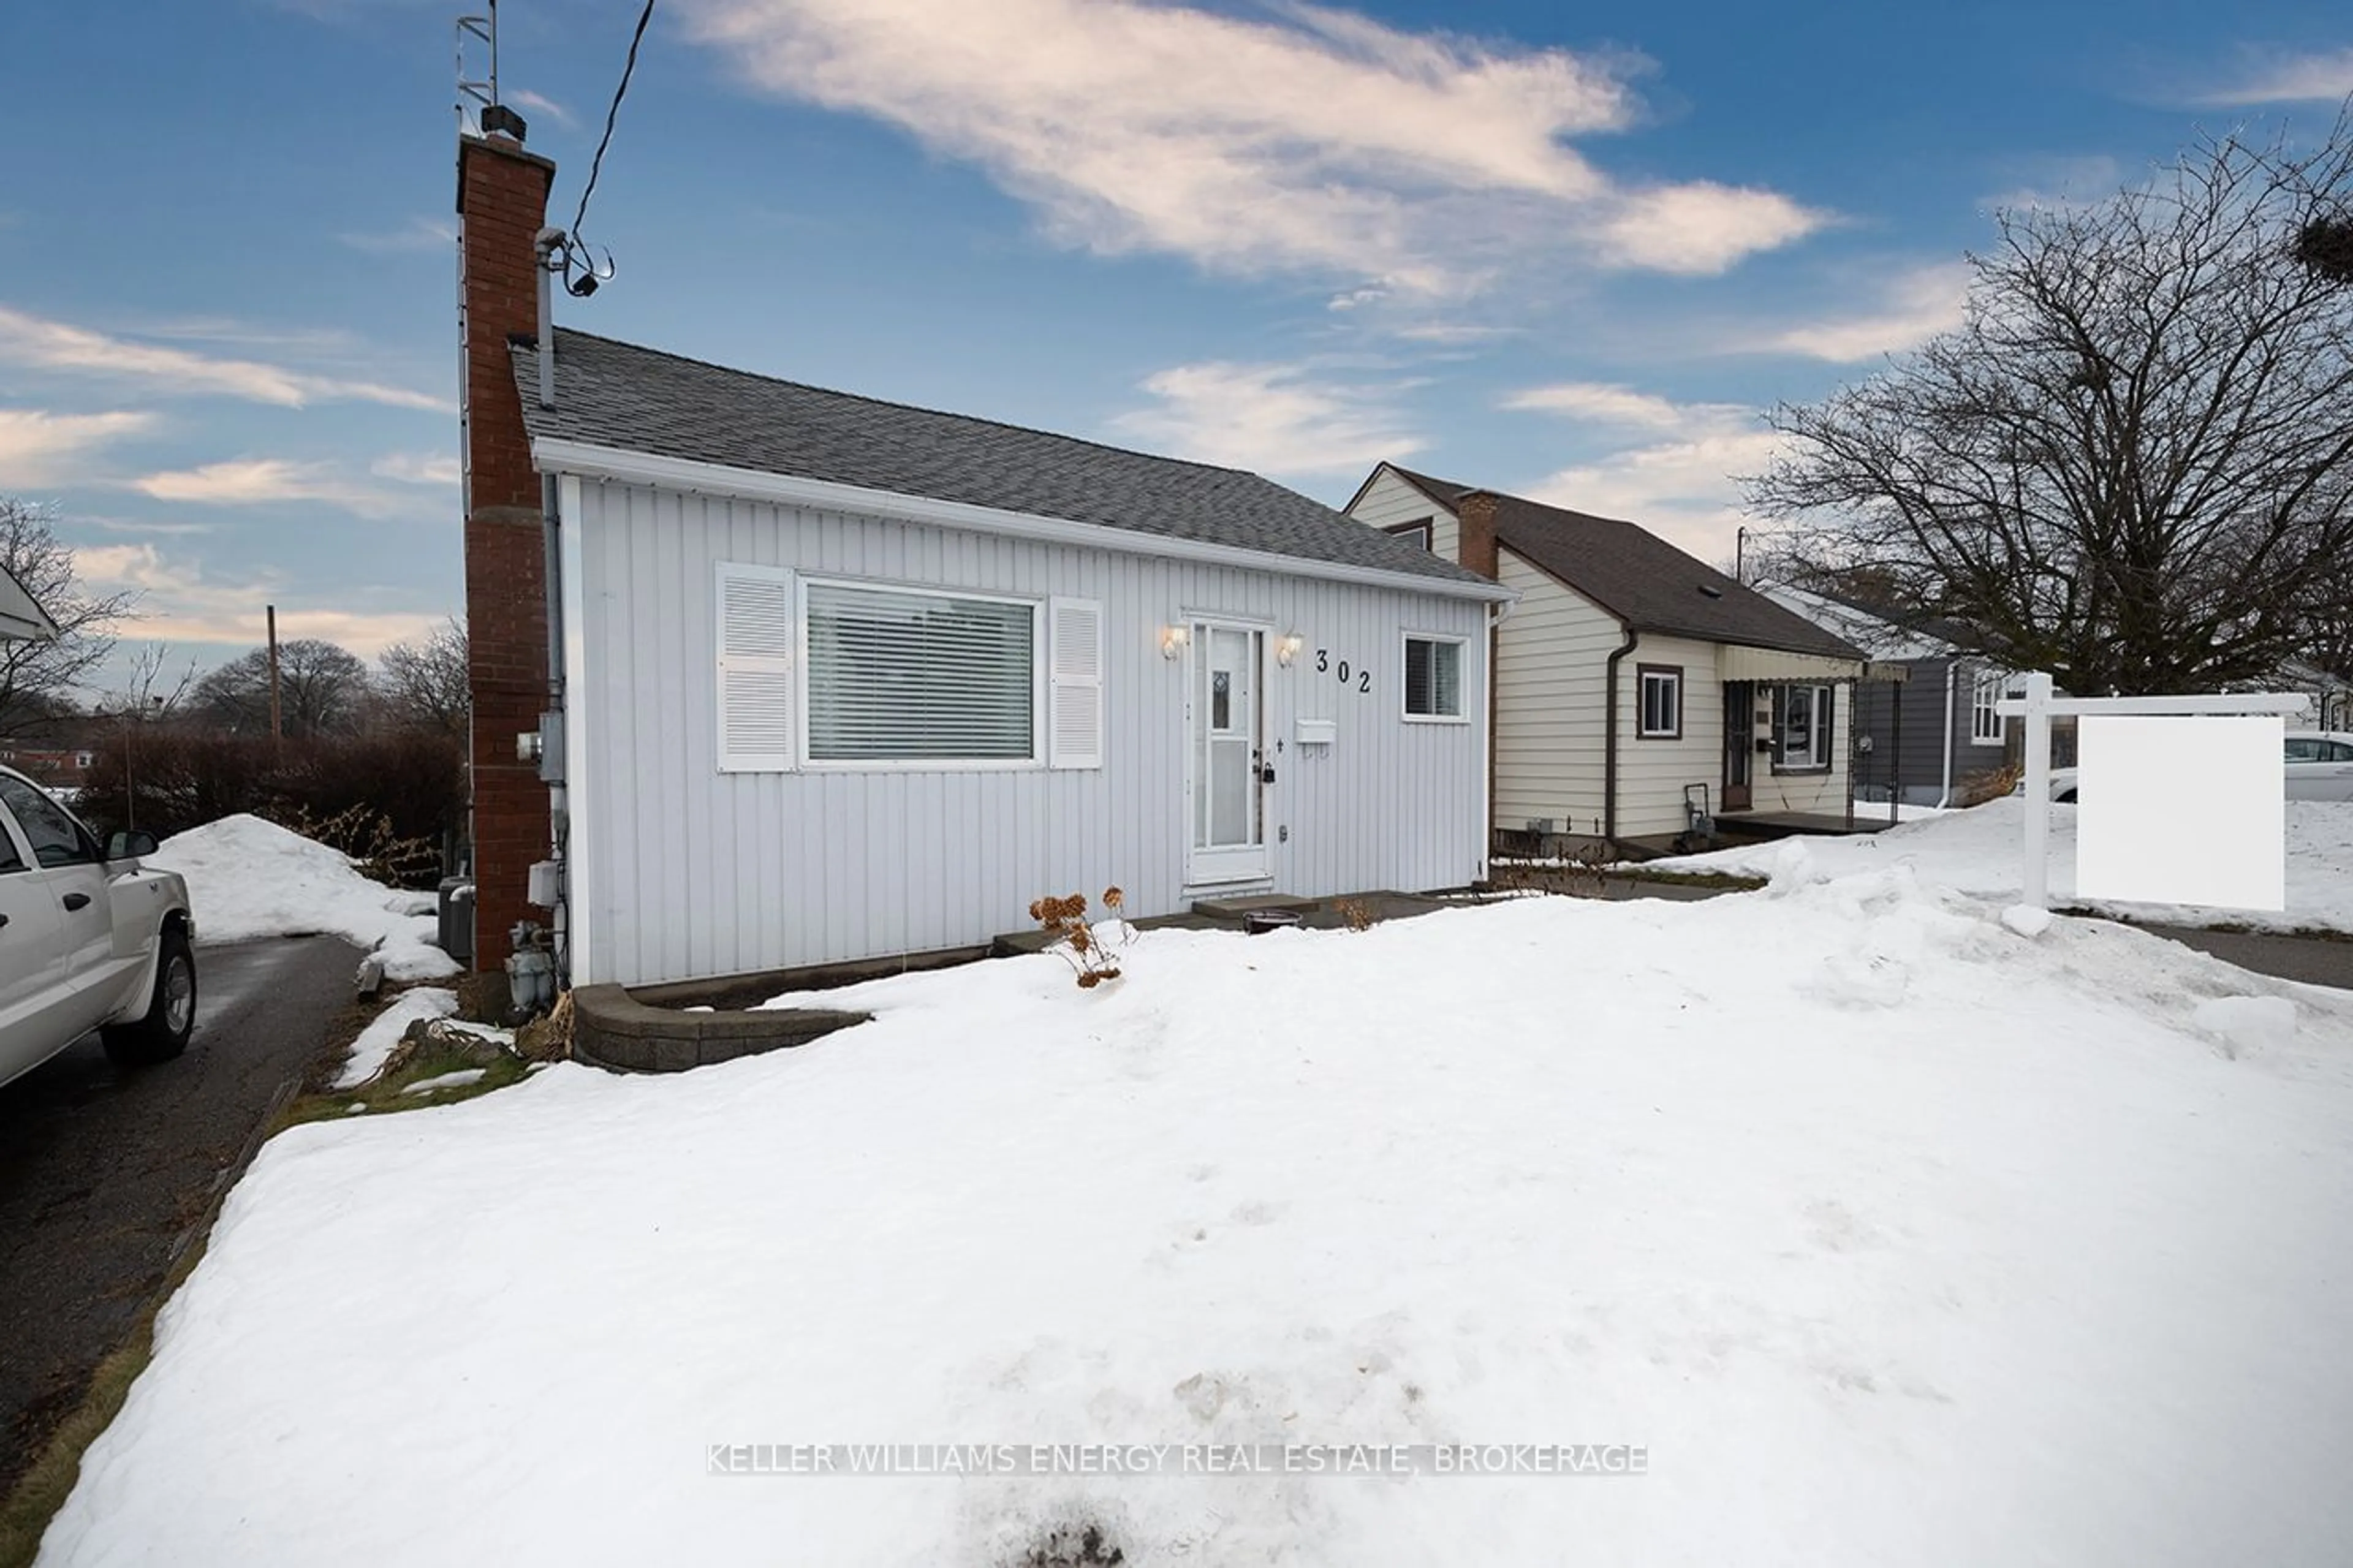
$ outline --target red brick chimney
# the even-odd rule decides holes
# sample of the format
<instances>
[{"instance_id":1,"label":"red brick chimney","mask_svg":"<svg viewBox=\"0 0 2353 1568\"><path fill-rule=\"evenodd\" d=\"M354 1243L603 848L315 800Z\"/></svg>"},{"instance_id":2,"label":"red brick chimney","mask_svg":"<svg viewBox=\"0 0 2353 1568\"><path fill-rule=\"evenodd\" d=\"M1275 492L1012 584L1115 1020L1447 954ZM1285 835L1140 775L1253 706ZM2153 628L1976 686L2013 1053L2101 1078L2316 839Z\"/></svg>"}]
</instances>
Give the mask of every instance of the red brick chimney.
<instances>
[{"instance_id":1,"label":"red brick chimney","mask_svg":"<svg viewBox=\"0 0 2353 1568\"><path fill-rule=\"evenodd\" d=\"M1458 564L1492 580L1500 577L1495 519L1497 499L1493 492L1472 490L1459 497L1455 508L1459 524Z\"/></svg>"},{"instance_id":2,"label":"red brick chimney","mask_svg":"<svg viewBox=\"0 0 2353 1568\"><path fill-rule=\"evenodd\" d=\"M528 868L551 855L550 796L535 764L517 761L515 736L537 729L549 695L542 480L533 465L509 345L511 338L535 339L539 328L536 243L556 166L506 135L459 136L457 211L461 220L461 421L466 468L464 545L472 711L470 748L471 819L477 887L475 963L482 971L500 968L511 952L510 928L522 920L548 921L549 912L526 901Z\"/></svg>"}]
</instances>

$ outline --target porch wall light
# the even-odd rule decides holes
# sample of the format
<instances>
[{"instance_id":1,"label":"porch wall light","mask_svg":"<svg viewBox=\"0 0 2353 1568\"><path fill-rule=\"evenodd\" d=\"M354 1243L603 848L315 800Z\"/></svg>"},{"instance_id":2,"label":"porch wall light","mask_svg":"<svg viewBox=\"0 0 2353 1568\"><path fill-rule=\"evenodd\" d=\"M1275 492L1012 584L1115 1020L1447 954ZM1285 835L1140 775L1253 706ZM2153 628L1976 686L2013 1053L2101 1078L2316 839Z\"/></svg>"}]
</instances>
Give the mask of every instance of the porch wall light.
<instances>
[{"instance_id":1,"label":"porch wall light","mask_svg":"<svg viewBox=\"0 0 2353 1568\"><path fill-rule=\"evenodd\" d=\"M1278 641L1276 650L1279 664L1285 668L1290 668L1303 647L1304 639L1301 634L1293 632L1285 635Z\"/></svg>"},{"instance_id":2,"label":"porch wall light","mask_svg":"<svg viewBox=\"0 0 2353 1568\"><path fill-rule=\"evenodd\" d=\"M1182 625L1167 626L1162 629L1160 643L1163 658L1173 660L1179 657L1189 644L1189 629Z\"/></svg>"}]
</instances>

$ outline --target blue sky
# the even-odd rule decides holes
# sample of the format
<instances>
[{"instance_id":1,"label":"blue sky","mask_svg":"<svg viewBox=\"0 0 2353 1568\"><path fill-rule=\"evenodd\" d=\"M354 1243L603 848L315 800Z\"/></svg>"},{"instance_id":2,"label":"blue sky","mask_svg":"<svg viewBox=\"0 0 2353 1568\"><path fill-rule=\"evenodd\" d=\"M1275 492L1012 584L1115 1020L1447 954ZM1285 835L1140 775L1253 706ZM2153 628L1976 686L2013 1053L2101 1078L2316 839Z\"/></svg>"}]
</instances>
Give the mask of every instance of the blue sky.
<instances>
[{"instance_id":1,"label":"blue sky","mask_svg":"<svg viewBox=\"0 0 2353 1568\"><path fill-rule=\"evenodd\" d=\"M2340 4L1684 5L1608 11L1530 4L1148 5L1131 0L661 0L586 226L619 274L561 318L578 327L790 378L1259 469L1338 505L1377 458L1643 521L1708 558L1729 557L1738 474L1764 460L1759 408L1818 396L1956 319L1962 253L1988 239L1993 205L2097 196L2204 132L2256 121L2321 132L2353 86L2353 29ZM129 631L208 666L253 646L272 601L287 635L330 636L367 655L460 607L454 288L452 5L438 0L176 0L170 4L16 5L0 11L0 56L16 63L0 106L0 492L50 501L93 583L140 589L146 618ZM559 168L555 221L568 222L637 11L636 0L503 0L502 84Z\"/></svg>"}]
</instances>

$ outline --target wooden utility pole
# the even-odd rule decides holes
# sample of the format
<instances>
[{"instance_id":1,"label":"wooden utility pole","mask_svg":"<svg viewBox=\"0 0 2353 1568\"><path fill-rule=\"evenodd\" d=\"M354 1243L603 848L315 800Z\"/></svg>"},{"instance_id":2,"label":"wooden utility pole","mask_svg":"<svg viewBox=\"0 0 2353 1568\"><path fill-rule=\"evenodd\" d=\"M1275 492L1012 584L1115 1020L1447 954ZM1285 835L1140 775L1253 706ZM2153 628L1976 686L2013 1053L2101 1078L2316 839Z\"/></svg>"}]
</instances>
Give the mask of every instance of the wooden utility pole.
<instances>
[{"instance_id":1,"label":"wooden utility pole","mask_svg":"<svg viewBox=\"0 0 2353 1568\"><path fill-rule=\"evenodd\" d=\"M270 733L275 750L282 751L282 736L280 655L274 604L267 607Z\"/></svg>"}]
</instances>

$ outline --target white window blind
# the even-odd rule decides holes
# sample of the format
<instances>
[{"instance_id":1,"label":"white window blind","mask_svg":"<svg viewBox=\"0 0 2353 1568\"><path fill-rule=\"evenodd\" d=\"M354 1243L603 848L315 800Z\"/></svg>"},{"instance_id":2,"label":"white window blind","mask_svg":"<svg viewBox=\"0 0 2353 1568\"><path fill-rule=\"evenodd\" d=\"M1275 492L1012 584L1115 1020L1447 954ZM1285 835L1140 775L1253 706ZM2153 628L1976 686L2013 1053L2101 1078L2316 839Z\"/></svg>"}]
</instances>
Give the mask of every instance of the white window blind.
<instances>
[{"instance_id":1,"label":"white window blind","mask_svg":"<svg viewBox=\"0 0 2353 1568\"><path fill-rule=\"evenodd\" d=\"M1405 639L1405 715L1419 718L1461 718L1463 695L1462 667L1463 646L1460 641L1409 637Z\"/></svg>"},{"instance_id":2,"label":"white window blind","mask_svg":"<svg viewBox=\"0 0 2353 1568\"><path fill-rule=\"evenodd\" d=\"M1058 597L1050 604L1050 764L1055 769L1095 769L1103 763L1103 651L1101 605L1097 601Z\"/></svg>"},{"instance_id":3,"label":"white window blind","mask_svg":"<svg viewBox=\"0 0 2353 1568\"><path fill-rule=\"evenodd\" d=\"M810 582L805 588L807 663L806 688L807 750L810 762L1017 762L1036 760L1036 605L903 589Z\"/></svg>"},{"instance_id":4,"label":"white window blind","mask_svg":"<svg viewBox=\"0 0 2353 1568\"><path fill-rule=\"evenodd\" d=\"M717 616L718 765L722 772L784 771L794 766L793 713L795 636L793 576L782 569L723 563L717 568Z\"/></svg>"}]
</instances>

